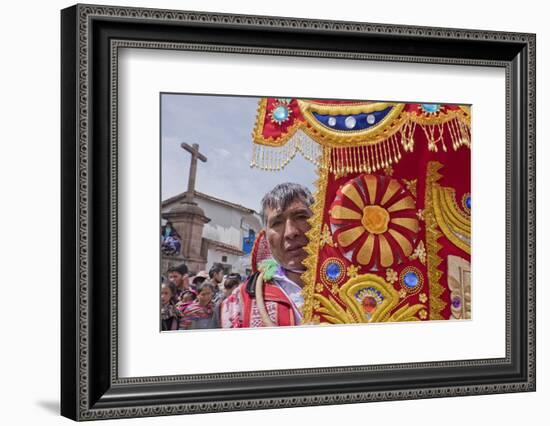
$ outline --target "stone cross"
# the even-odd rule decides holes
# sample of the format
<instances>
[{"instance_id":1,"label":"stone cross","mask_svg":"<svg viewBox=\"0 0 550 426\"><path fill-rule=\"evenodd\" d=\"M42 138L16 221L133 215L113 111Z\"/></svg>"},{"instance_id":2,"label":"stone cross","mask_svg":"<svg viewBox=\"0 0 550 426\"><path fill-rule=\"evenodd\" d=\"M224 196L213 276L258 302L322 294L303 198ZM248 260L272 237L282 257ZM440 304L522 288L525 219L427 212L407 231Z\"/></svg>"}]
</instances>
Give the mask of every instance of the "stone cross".
<instances>
[{"instance_id":1,"label":"stone cross","mask_svg":"<svg viewBox=\"0 0 550 426\"><path fill-rule=\"evenodd\" d=\"M194 193L195 189L196 173L197 169L197 158L203 162L207 162L207 157L200 153L198 144L194 144L190 145L185 142L181 143L181 148L187 151L191 154L191 161L187 191L185 195L185 202L189 203L193 202Z\"/></svg>"}]
</instances>

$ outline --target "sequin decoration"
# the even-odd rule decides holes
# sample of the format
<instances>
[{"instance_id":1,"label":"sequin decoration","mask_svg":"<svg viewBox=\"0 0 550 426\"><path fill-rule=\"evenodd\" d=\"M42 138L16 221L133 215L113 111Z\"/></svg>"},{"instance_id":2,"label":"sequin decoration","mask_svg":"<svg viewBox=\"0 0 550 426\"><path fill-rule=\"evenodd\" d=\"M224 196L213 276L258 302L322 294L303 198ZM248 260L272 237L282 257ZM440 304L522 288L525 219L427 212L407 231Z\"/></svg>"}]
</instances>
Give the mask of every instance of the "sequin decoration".
<instances>
[{"instance_id":1,"label":"sequin decoration","mask_svg":"<svg viewBox=\"0 0 550 426\"><path fill-rule=\"evenodd\" d=\"M344 262L340 259L332 257L325 260L321 266L321 270L320 277L322 282L326 285L330 287L336 285L340 285L345 279L347 270Z\"/></svg>"},{"instance_id":2,"label":"sequin decoration","mask_svg":"<svg viewBox=\"0 0 550 426\"><path fill-rule=\"evenodd\" d=\"M415 294L419 292L423 286L424 280L423 276L420 270L414 267L410 266L403 269L400 274L399 282L403 290L404 290L409 294Z\"/></svg>"}]
</instances>

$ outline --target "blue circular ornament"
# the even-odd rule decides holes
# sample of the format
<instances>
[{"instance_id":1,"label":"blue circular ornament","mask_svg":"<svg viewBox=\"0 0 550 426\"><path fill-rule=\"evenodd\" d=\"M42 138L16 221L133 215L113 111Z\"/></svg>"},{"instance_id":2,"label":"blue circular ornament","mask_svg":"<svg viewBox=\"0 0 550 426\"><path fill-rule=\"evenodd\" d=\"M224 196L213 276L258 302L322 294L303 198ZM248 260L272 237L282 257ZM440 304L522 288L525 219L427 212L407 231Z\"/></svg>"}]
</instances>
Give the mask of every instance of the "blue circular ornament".
<instances>
[{"instance_id":1,"label":"blue circular ornament","mask_svg":"<svg viewBox=\"0 0 550 426\"><path fill-rule=\"evenodd\" d=\"M472 197L468 196L465 201L465 203L468 209L471 209L471 198Z\"/></svg>"},{"instance_id":2,"label":"blue circular ornament","mask_svg":"<svg viewBox=\"0 0 550 426\"><path fill-rule=\"evenodd\" d=\"M342 284L346 277L346 266L343 261L335 257L331 257L326 259L322 264L320 278L323 283L328 286L338 285Z\"/></svg>"},{"instance_id":3,"label":"blue circular ornament","mask_svg":"<svg viewBox=\"0 0 550 426\"><path fill-rule=\"evenodd\" d=\"M438 112L440 108L440 104L421 104L422 109L426 112L429 113L434 113Z\"/></svg>"},{"instance_id":4,"label":"blue circular ornament","mask_svg":"<svg viewBox=\"0 0 550 426\"><path fill-rule=\"evenodd\" d=\"M424 279L421 271L417 268L412 266L408 266L401 271L399 280L402 288L409 294L415 294L419 292L422 288L424 283Z\"/></svg>"},{"instance_id":5,"label":"blue circular ornament","mask_svg":"<svg viewBox=\"0 0 550 426\"><path fill-rule=\"evenodd\" d=\"M289 111L287 107L281 105L279 106L278 106L274 109L272 114L275 121L280 122L282 122L288 119L289 115Z\"/></svg>"},{"instance_id":6,"label":"blue circular ornament","mask_svg":"<svg viewBox=\"0 0 550 426\"><path fill-rule=\"evenodd\" d=\"M335 263L330 263L327 265L326 272L327 276L330 280L335 281L340 277L342 271L340 266L338 263L334 262Z\"/></svg>"},{"instance_id":7,"label":"blue circular ornament","mask_svg":"<svg viewBox=\"0 0 550 426\"><path fill-rule=\"evenodd\" d=\"M413 288L417 286L419 281L418 275L414 272L407 272L404 276L403 281L405 285L409 288Z\"/></svg>"}]
</instances>

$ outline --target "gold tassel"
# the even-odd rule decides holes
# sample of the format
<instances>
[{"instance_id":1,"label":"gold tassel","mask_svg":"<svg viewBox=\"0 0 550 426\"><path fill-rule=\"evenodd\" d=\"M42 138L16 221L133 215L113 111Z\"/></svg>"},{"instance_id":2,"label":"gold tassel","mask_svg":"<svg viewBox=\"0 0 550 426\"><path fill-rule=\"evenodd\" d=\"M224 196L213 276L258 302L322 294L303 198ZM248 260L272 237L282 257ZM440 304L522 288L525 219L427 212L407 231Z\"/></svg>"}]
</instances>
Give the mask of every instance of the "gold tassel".
<instances>
[{"instance_id":1,"label":"gold tassel","mask_svg":"<svg viewBox=\"0 0 550 426\"><path fill-rule=\"evenodd\" d=\"M368 172L369 174L373 172L374 172L374 158L373 147L369 145L367 150L368 158L369 171Z\"/></svg>"},{"instance_id":2,"label":"gold tassel","mask_svg":"<svg viewBox=\"0 0 550 426\"><path fill-rule=\"evenodd\" d=\"M398 162L397 161L397 157L395 149L396 138L396 134L394 134L390 139L389 147L390 149L393 162L394 163Z\"/></svg>"},{"instance_id":3,"label":"gold tassel","mask_svg":"<svg viewBox=\"0 0 550 426\"><path fill-rule=\"evenodd\" d=\"M380 161L379 152L379 148L378 144L373 146L374 153L375 159L376 160L374 172L375 172L380 169Z\"/></svg>"},{"instance_id":4,"label":"gold tassel","mask_svg":"<svg viewBox=\"0 0 550 426\"><path fill-rule=\"evenodd\" d=\"M388 161L387 140L385 140L382 145L382 149L384 154L384 167L387 168L390 164L390 162Z\"/></svg>"},{"instance_id":5,"label":"gold tassel","mask_svg":"<svg viewBox=\"0 0 550 426\"><path fill-rule=\"evenodd\" d=\"M441 139L442 147L444 152L447 152L447 148L445 143L444 132L445 128L443 124L442 124L440 128L441 135Z\"/></svg>"}]
</instances>

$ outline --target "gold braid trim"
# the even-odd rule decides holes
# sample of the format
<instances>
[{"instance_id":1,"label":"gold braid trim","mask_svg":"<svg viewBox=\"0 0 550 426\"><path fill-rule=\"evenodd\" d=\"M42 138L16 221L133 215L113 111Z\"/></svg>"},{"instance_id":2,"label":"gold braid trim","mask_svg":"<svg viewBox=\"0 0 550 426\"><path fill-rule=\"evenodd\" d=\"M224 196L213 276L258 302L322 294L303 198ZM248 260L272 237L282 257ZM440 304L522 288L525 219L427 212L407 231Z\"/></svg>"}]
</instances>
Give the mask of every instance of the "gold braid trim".
<instances>
[{"instance_id":1,"label":"gold braid trim","mask_svg":"<svg viewBox=\"0 0 550 426\"><path fill-rule=\"evenodd\" d=\"M442 247L437 241L442 235L438 228L434 208L434 187L436 183L442 176L439 171L443 166L441 163L434 161L428 163L427 168L424 216L425 221L426 231L427 264L429 291L429 320L439 320L444 319L440 313L446 306L446 302L442 300L442 296L446 288L439 282L443 274L439 269L442 260L438 253Z\"/></svg>"},{"instance_id":2,"label":"gold braid trim","mask_svg":"<svg viewBox=\"0 0 550 426\"><path fill-rule=\"evenodd\" d=\"M312 215L308 221L312 227L306 234L309 242L304 249L308 255L303 263L307 270L300 276L304 284L303 288L304 304L303 309L304 323L311 323L313 314L313 305L315 289L315 281L318 262L318 258L321 242L321 237L323 221L323 217L329 172L327 168L323 167L318 167L318 179L316 183L317 188L314 197L315 201L312 207ZM331 154L331 148L323 148L323 163Z\"/></svg>"},{"instance_id":3,"label":"gold braid trim","mask_svg":"<svg viewBox=\"0 0 550 426\"><path fill-rule=\"evenodd\" d=\"M471 236L470 217L460 210L456 202L455 191L451 188L442 187L435 183L432 188L433 194L433 204L436 221L444 234L454 245L469 254L471 253L470 242Z\"/></svg>"}]
</instances>

